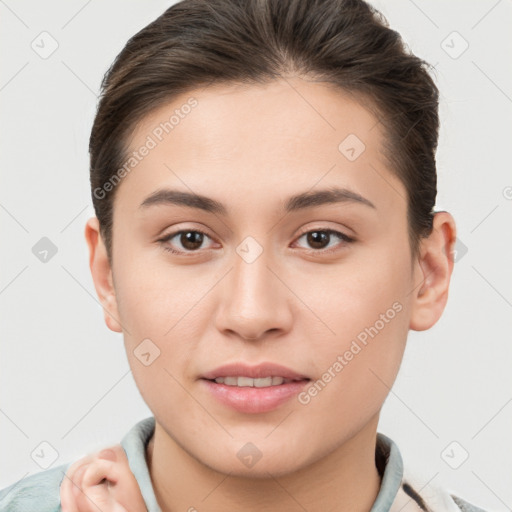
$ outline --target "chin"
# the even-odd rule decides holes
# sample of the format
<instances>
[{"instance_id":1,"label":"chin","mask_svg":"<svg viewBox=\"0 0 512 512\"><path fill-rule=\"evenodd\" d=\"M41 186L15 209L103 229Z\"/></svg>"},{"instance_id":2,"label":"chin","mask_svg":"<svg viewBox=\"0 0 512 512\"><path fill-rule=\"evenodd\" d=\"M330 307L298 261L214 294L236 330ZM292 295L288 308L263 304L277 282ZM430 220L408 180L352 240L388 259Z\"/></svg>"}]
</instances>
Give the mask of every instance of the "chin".
<instances>
[{"instance_id":1,"label":"chin","mask_svg":"<svg viewBox=\"0 0 512 512\"><path fill-rule=\"evenodd\" d=\"M288 454L284 452L281 444L272 447L259 445L261 450L257 447L258 443L236 443L236 447L230 446L218 453L210 451L203 454L198 454L197 460L217 472L224 474L228 474L233 477L260 479L265 479L284 476L296 472L308 464L307 455L303 450L299 458L296 451L291 450Z\"/></svg>"},{"instance_id":2,"label":"chin","mask_svg":"<svg viewBox=\"0 0 512 512\"><path fill-rule=\"evenodd\" d=\"M280 461L263 461L263 458L256 463L252 468L245 467L240 463L234 463L226 461L226 464L221 465L217 464L212 469L223 474L227 474L231 477L262 480L281 477L288 475L300 469L296 463L290 464L283 463L282 456Z\"/></svg>"}]
</instances>

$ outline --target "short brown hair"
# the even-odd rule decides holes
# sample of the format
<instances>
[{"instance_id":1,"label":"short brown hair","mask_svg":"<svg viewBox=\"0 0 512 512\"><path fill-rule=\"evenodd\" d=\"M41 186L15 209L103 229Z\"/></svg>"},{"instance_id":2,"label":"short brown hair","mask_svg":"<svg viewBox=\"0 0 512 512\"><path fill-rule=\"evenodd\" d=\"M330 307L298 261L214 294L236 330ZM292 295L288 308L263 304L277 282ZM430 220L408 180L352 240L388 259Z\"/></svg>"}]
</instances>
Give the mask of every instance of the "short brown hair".
<instances>
[{"instance_id":1,"label":"short brown hair","mask_svg":"<svg viewBox=\"0 0 512 512\"><path fill-rule=\"evenodd\" d=\"M113 201L116 187L99 197L97 193L126 160L129 135L142 118L177 95L213 83L266 83L291 73L330 83L365 100L363 106L373 108L385 130L385 152L391 170L402 182L407 192L408 229L412 256L417 254L420 238L431 234L437 183L435 156L439 131L438 90L427 70L430 65L407 50L400 36L377 10L362 0L181 0L130 39L103 78L100 99L90 138L90 178L93 203L110 259L112 254Z\"/></svg>"}]
</instances>

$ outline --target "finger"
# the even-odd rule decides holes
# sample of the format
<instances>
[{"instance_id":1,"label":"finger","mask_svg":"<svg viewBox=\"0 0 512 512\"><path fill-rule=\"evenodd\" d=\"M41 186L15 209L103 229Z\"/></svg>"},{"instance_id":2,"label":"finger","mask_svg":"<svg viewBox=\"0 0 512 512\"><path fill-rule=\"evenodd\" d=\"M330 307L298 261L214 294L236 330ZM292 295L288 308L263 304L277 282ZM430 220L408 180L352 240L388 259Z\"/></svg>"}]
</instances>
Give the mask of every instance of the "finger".
<instances>
[{"instance_id":1,"label":"finger","mask_svg":"<svg viewBox=\"0 0 512 512\"><path fill-rule=\"evenodd\" d=\"M118 460L119 451L116 446L111 448L107 448L102 450L98 453L98 458L100 459L109 460L115 462ZM121 448L121 450L124 454L124 449Z\"/></svg>"},{"instance_id":2,"label":"finger","mask_svg":"<svg viewBox=\"0 0 512 512\"><path fill-rule=\"evenodd\" d=\"M117 483L112 485L109 490L115 498L119 504L132 512L147 512L147 508L138 483L134 475L127 466L120 468L120 475Z\"/></svg>"},{"instance_id":3,"label":"finger","mask_svg":"<svg viewBox=\"0 0 512 512\"><path fill-rule=\"evenodd\" d=\"M119 479L119 463L106 460L99 459L89 464L83 476L82 481L84 487L87 488L102 484L105 480L105 479L113 483L117 483Z\"/></svg>"},{"instance_id":4,"label":"finger","mask_svg":"<svg viewBox=\"0 0 512 512\"><path fill-rule=\"evenodd\" d=\"M99 509L103 512L111 512L113 503L106 484L88 486L86 482L87 480L86 475L90 468L96 464L96 461L79 468L76 473L76 480L80 481L80 485L75 486L73 490L74 498L78 512L98 512Z\"/></svg>"},{"instance_id":5,"label":"finger","mask_svg":"<svg viewBox=\"0 0 512 512\"><path fill-rule=\"evenodd\" d=\"M85 482L83 481L86 471L82 471L78 474L78 470L84 466L100 459L115 461L123 456L127 462L125 452L121 445L114 445L113 447L104 449L99 452L87 455L73 463L67 468L60 485L60 499L63 512L81 512L77 507L75 493L84 485L90 485L89 481ZM106 468L104 473L114 474Z\"/></svg>"},{"instance_id":6,"label":"finger","mask_svg":"<svg viewBox=\"0 0 512 512\"><path fill-rule=\"evenodd\" d=\"M84 464L78 468L75 473L72 480L72 493L75 498L82 493L82 482L83 476L86 470L87 470L88 464Z\"/></svg>"},{"instance_id":7,"label":"finger","mask_svg":"<svg viewBox=\"0 0 512 512\"><path fill-rule=\"evenodd\" d=\"M65 474L60 486L60 500L61 504L62 512L80 512L77 508L75 499L72 490L73 483L67 474Z\"/></svg>"},{"instance_id":8,"label":"finger","mask_svg":"<svg viewBox=\"0 0 512 512\"><path fill-rule=\"evenodd\" d=\"M98 512L98 507L105 512L143 512L147 511L138 483L130 469L126 453L120 444L85 457L76 462L68 469L67 474L62 484L62 492L63 496L61 502L64 512Z\"/></svg>"},{"instance_id":9,"label":"finger","mask_svg":"<svg viewBox=\"0 0 512 512\"><path fill-rule=\"evenodd\" d=\"M83 457L72 464L68 468L66 473L68 477L72 478L78 468L93 461L98 456L95 454L91 454Z\"/></svg>"},{"instance_id":10,"label":"finger","mask_svg":"<svg viewBox=\"0 0 512 512\"><path fill-rule=\"evenodd\" d=\"M60 492L61 509L65 512L81 512L77 508L75 499L74 488L82 486L82 482L83 476L77 479L77 470L87 464L91 463L99 458L115 461L121 456L126 456L123 448L119 444L102 450L98 453L93 453L85 456L69 465L61 481L59 492Z\"/></svg>"},{"instance_id":11,"label":"finger","mask_svg":"<svg viewBox=\"0 0 512 512\"><path fill-rule=\"evenodd\" d=\"M140 491L139 485L129 466L128 460L123 449L123 454L119 462L113 462L109 460L103 460L99 459L89 465L82 478L84 492L89 493L94 490L94 495L101 499L101 505L108 505L107 510L111 510L117 512L122 512L126 509L132 512L146 512L146 508L144 500Z\"/></svg>"},{"instance_id":12,"label":"finger","mask_svg":"<svg viewBox=\"0 0 512 512\"><path fill-rule=\"evenodd\" d=\"M89 463L94 459L94 455L89 455L77 461L69 466L61 482L60 489L60 494L63 512L81 512L76 508L75 489L81 486L81 482L83 471L78 471L85 465Z\"/></svg>"}]
</instances>

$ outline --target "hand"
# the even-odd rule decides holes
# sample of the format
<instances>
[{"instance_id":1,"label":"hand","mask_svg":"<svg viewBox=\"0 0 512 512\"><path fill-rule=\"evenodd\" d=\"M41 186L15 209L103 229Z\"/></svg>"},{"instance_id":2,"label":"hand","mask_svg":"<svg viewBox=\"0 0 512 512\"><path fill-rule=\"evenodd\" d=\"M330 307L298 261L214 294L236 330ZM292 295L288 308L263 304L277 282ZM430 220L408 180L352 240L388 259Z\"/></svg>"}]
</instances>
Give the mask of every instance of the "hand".
<instances>
[{"instance_id":1,"label":"hand","mask_svg":"<svg viewBox=\"0 0 512 512\"><path fill-rule=\"evenodd\" d=\"M81 459L70 466L60 486L61 507L63 512L111 512L147 512L137 481L130 469L125 452L121 445L117 445Z\"/></svg>"}]
</instances>

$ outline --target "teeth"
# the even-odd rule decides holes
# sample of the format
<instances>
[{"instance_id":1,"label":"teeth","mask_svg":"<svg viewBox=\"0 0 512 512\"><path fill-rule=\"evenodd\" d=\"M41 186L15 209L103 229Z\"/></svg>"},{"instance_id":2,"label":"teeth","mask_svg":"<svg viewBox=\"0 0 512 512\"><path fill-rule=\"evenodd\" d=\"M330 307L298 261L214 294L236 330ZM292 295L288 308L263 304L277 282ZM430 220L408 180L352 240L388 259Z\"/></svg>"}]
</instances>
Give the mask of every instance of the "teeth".
<instances>
[{"instance_id":1,"label":"teeth","mask_svg":"<svg viewBox=\"0 0 512 512\"><path fill-rule=\"evenodd\" d=\"M255 378L255 379L243 376L229 376L225 377L219 377L215 379L215 383L222 383L229 386L248 387L264 387L280 385L288 382L292 382L292 380L277 376L271 376L263 378Z\"/></svg>"}]
</instances>

